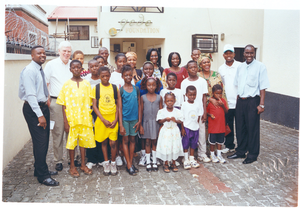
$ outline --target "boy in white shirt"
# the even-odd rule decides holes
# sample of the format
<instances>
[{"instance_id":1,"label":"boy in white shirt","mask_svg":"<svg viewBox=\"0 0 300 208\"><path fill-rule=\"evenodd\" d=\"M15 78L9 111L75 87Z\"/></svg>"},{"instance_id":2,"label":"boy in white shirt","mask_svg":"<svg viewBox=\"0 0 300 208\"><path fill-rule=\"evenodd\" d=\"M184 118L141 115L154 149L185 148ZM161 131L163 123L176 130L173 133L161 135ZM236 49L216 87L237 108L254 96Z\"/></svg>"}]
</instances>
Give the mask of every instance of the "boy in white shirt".
<instances>
[{"instance_id":1,"label":"boy in white shirt","mask_svg":"<svg viewBox=\"0 0 300 208\"><path fill-rule=\"evenodd\" d=\"M183 121L182 134L183 138L182 139L182 143L184 151L184 169L197 168L200 166L194 159L194 151L197 147L199 136L199 123L201 115L200 112L200 107L197 102L196 104L195 102L197 90L196 90L195 86L191 85L186 88L186 93L187 101L185 101L182 105L181 111L182 111L184 117ZM188 150L190 147L190 155L188 158Z\"/></svg>"},{"instance_id":2,"label":"boy in white shirt","mask_svg":"<svg viewBox=\"0 0 300 208\"><path fill-rule=\"evenodd\" d=\"M227 99L229 109L227 114L225 114L226 123L228 124L231 130L231 133L224 137L226 138L225 143L224 142L225 147L222 151L222 153L232 152L235 150L234 137L234 131L233 124L235 117L235 112L237 97L237 86L234 85L234 80L237 69L241 62L234 60L235 55L233 46L229 44L225 44L223 52L223 56L225 60L224 64L220 66L218 70L221 76L223 84L225 85L225 88Z\"/></svg>"},{"instance_id":3,"label":"boy in white shirt","mask_svg":"<svg viewBox=\"0 0 300 208\"><path fill-rule=\"evenodd\" d=\"M198 69L197 62L192 60L187 63L187 65L189 76L189 77L185 79L181 82L181 86L182 94L185 95L186 92L186 88L191 85L195 86L197 93L195 101L196 104L200 106L200 113L201 117L199 123L199 133L198 148L198 152L199 160L205 162L210 162L211 160L207 157L206 153L206 149L205 128L205 123L207 119L206 108L206 95L208 92L207 85L206 81L202 78L197 76ZM184 96L184 101L185 100L187 100L186 96Z\"/></svg>"}]
</instances>

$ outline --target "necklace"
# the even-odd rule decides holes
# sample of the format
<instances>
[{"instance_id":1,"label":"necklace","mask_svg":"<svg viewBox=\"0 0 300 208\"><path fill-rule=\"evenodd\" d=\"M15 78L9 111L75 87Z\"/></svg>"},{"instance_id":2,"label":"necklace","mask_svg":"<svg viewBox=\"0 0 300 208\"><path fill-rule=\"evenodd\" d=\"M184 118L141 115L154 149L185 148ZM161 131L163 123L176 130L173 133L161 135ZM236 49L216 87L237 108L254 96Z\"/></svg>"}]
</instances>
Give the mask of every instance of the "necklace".
<instances>
[{"instance_id":1,"label":"necklace","mask_svg":"<svg viewBox=\"0 0 300 208\"><path fill-rule=\"evenodd\" d=\"M209 87L211 87L210 76L211 78L211 72L209 69L209 77L207 78L205 78L205 76L203 72L203 69L202 72L203 77L206 81Z\"/></svg>"}]
</instances>

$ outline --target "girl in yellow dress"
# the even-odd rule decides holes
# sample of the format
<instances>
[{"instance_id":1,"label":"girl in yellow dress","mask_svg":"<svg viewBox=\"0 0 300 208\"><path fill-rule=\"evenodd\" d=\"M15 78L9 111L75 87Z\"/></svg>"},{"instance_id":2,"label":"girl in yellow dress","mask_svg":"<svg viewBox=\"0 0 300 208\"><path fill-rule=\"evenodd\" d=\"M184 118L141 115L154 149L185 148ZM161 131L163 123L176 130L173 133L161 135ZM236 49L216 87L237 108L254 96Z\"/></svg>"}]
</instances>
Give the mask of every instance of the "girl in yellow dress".
<instances>
[{"instance_id":1,"label":"girl in yellow dress","mask_svg":"<svg viewBox=\"0 0 300 208\"><path fill-rule=\"evenodd\" d=\"M92 170L88 168L85 164L85 148L95 148L95 143L93 129L92 118L90 106L92 105L92 100L93 96L90 84L87 80L83 80L80 76L82 69L82 63L78 60L73 60L70 64L70 70L73 74L72 78L63 84L62 90L61 90L57 99L57 104L62 105L64 121L64 128L66 133L68 133L68 138L66 147L69 151L70 157L70 168L69 173L74 177L79 177L79 174L75 166L74 161L74 156L75 152L74 149L77 145L79 139L79 144L81 156L81 166L80 168L84 173L89 175L92 174Z\"/></svg>"}]
</instances>

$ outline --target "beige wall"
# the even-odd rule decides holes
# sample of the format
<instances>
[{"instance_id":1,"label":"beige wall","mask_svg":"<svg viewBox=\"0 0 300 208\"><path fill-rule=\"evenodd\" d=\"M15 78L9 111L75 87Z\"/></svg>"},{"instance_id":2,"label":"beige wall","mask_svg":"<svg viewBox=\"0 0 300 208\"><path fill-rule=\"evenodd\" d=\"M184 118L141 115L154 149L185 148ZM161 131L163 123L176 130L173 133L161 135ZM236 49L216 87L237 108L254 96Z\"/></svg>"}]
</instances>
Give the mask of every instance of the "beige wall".
<instances>
[{"instance_id":1,"label":"beige wall","mask_svg":"<svg viewBox=\"0 0 300 208\"><path fill-rule=\"evenodd\" d=\"M300 55L299 44L299 39L300 35L299 30L299 11L295 10L265 10L264 25L264 29L262 61L266 66L268 71L268 75L270 82L270 87L268 91L291 96L299 98L300 95L299 90L299 72L300 68L299 59Z\"/></svg>"},{"instance_id":2,"label":"beige wall","mask_svg":"<svg viewBox=\"0 0 300 208\"><path fill-rule=\"evenodd\" d=\"M5 58L4 79L4 101L3 132L3 163L2 170L24 146L31 138L27 125L23 115L22 109L23 105L23 101L19 99L18 95L19 83L19 78L20 74L24 67L30 63L31 59L30 55L7 54ZM47 56L48 61L51 60Z\"/></svg>"}]
</instances>

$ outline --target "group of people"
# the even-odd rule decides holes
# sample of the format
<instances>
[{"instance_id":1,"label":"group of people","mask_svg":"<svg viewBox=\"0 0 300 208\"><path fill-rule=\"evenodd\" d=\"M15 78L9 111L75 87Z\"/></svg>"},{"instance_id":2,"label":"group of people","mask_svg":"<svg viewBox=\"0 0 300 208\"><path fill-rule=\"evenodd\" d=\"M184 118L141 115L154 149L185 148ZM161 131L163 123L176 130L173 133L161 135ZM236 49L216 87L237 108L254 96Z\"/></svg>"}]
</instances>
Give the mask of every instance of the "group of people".
<instances>
[{"instance_id":1,"label":"group of people","mask_svg":"<svg viewBox=\"0 0 300 208\"><path fill-rule=\"evenodd\" d=\"M133 165L133 158L140 152L139 165L145 166L148 172L157 171L161 159L164 172L178 172L178 157L182 156L184 169L196 168L200 166L195 157L200 161L225 163L222 153L237 151L228 157L229 159L244 158L243 165L256 161L259 153L259 116L264 110L265 89L269 87L266 68L262 63L255 60L255 47L247 44L244 51L245 63L234 61L234 49L232 45L225 45L223 52L225 63L218 69L219 73L211 70L211 56L202 56L200 49L192 49L191 60L182 68L180 54L176 52L170 53L168 59L169 68L162 68L160 52L153 48L148 50L145 61L141 69L136 69L137 57L135 52L120 53L115 56L115 68L108 63L109 52L106 47L99 48L99 54L88 62L88 69L83 69L84 54L78 50L74 52L71 61L72 45L67 41L62 41L58 47L59 57L48 62L44 70L40 67L47 60L43 46L36 46L31 49L32 62L22 70L20 77L19 97L24 100L23 113L32 138L35 163L35 175L40 183L51 186L60 185L51 176L62 170L64 139L66 139L66 148L69 152L68 157L70 167L69 172L72 177L79 177L78 168L87 175L92 174L92 167L97 164L103 165L103 175L115 175L119 172L117 167L122 165L122 155L126 166L126 171L131 175L135 175L140 171ZM49 142L50 118L53 125L52 131L55 168L58 171L49 171L46 161ZM234 117L236 122L237 149L234 143ZM206 153L207 140L210 145L210 158ZM226 123L230 130L225 137Z\"/></svg>"}]
</instances>

